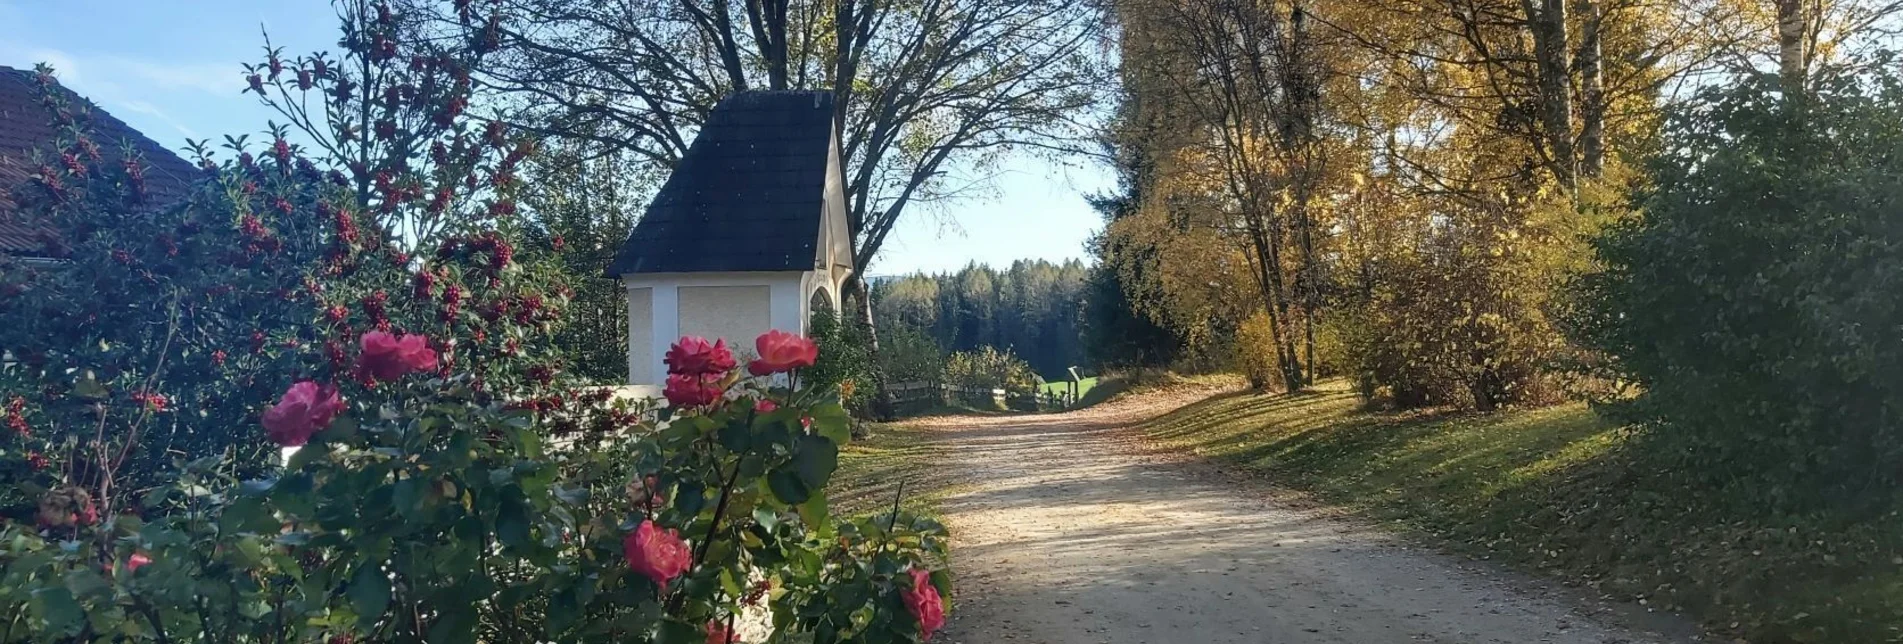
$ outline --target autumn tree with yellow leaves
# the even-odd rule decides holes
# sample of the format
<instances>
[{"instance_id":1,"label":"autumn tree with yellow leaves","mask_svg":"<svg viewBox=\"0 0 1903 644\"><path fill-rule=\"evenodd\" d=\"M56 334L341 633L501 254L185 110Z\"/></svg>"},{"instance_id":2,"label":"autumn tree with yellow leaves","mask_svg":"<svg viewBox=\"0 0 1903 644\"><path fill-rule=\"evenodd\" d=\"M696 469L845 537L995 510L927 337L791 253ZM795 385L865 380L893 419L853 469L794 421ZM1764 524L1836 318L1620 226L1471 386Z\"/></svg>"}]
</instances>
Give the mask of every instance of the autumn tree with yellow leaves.
<instances>
[{"instance_id":1,"label":"autumn tree with yellow leaves","mask_svg":"<svg viewBox=\"0 0 1903 644\"><path fill-rule=\"evenodd\" d=\"M1179 360L1244 368L1258 386L1296 390L1331 374L1351 377L1366 396L1402 406L1454 405L1486 410L1508 403L1549 401L1566 393L1570 365L1593 360L1561 334L1564 285L1594 266L1589 240L1610 222L1633 214L1623 204L1627 189L1647 182L1637 160L1656 151L1664 112L1698 88L1760 72L1775 73L1799 96L1819 61L1846 57L1896 6L1863 0L1828 3L1742 2L1735 0L1404 0L1376 3L1329 0L1122 0L1113 6L1122 60L1123 100L1111 142L1124 169L1126 205L1112 217L1099 248L1104 271L1118 273L1132 311L1174 332L1187 348Z\"/></svg>"}]
</instances>

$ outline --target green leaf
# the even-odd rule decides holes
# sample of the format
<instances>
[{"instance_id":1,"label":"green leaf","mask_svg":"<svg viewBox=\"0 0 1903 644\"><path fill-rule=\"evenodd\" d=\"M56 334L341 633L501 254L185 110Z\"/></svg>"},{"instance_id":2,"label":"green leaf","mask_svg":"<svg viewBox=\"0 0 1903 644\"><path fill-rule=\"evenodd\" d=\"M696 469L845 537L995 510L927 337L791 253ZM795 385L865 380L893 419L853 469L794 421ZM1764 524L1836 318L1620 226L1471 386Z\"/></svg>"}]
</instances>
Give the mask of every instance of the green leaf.
<instances>
[{"instance_id":1,"label":"green leaf","mask_svg":"<svg viewBox=\"0 0 1903 644\"><path fill-rule=\"evenodd\" d=\"M97 594L103 594L110 597L111 584L97 571L91 568L76 568L67 572L64 579L67 589L72 592L75 597L84 597Z\"/></svg>"},{"instance_id":2,"label":"green leaf","mask_svg":"<svg viewBox=\"0 0 1903 644\"><path fill-rule=\"evenodd\" d=\"M585 506L590 498L590 490L584 486L569 487L557 485L552 489L556 498L567 504L575 506Z\"/></svg>"},{"instance_id":3,"label":"green leaf","mask_svg":"<svg viewBox=\"0 0 1903 644\"><path fill-rule=\"evenodd\" d=\"M825 493L821 490L813 493L807 501L797 506L797 510L805 524L810 527L815 527L824 525L830 517L829 506Z\"/></svg>"},{"instance_id":4,"label":"green leaf","mask_svg":"<svg viewBox=\"0 0 1903 644\"><path fill-rule=\"evenodd\" d=\"M62 586L51 586L38 589L33 592L31 604L40 619L46 622L49 629L55 632L71 636L78 633L85 621L85 610L78 604L69 590Z\"/></svg>"},{"instance_id":5,"label":"green leaf","mask_svg":"<svg viewBox=\"0 0 1903 644\"><path fill-rule=\"evenodd\" d=\"M300 471L306 469L309 463L317 459L323 455L323 449L312 449L310 444L296 448L289 458L285 470L290 471Z\"/></svg>"},{"instance_id":6,"label":"green leaf","mask_svg":"<svg viewBox=\"0 0 1903 644\"><path fill-rule=\"evenodd\" d=\"M752 513L754 521L769 533L775 532L780 524L780 517L778 513L767 507L762 506L754 509Z\"/></svg>"},{"instance_id":7,"label":"green leaf","mask_svg":"<svg viewBox=\"0 0 1903 644\"><path fill-rule=\"evenodd\" d=\"M245 496L263 496L267 494L276 486L277 479L253 479L244 481L240 485L240 493Z\"/></svg>"},{"instance_id":8,"label":"green leaf","mask_svg":"<svg viewBox=\"0 0 1903 644\"><path fill-rule=\"evenodd\" d=\"M104 399L110 397L110 391L99 382L94 372L86 369L75 382L74 393L80 397L95 400Z\"/></svg>"},{"instance_id":9,"label":"green leaf","mask_svg":"<svg viewBox=\"0 0 1903 644\"><path fill-rule=\"evenodd\" d=\"M227 506L219 517L219 525L226 532L235 533L275 534L281 530L282 525L262 500L254 497L239 498Z\"/></svg>"},{"instance_id":10,"label":"green leaf","mask_svg":"<svg viewBox=\"0 0 1903 644\"><path fill-rule=\"evenodd\" d=\"M581 617L583 606L576 596L574 587L570 586L557 592L548 605L546 615L546 630L550 639L558 641L565 638L559 637L573 625Z\"/></svg>"},{"instance_id":11,"label":"green leaf","mask_svg":"<svg viewBox=\"0 0 1903 644\"><path fill-rule=\"evenodd\" d=\"M392 502L397 512L407 518L417 518L422 508L422 485L418 478L412 477L395 482L392 498Z\"/></svg>"},{"instance_id":12,"label":"green leaf","mask_svg":"<svg viewBox=\"0 0 1903 644\"><path fill-rule=\"evenodd\" d=\"M654 644L703 644L706 640L706 634L701 628L682 622L672 620L662 621L658 629L654 640Z\"/></svg>"},{"instance_id":13,"label":"green leaf","mask_svg":"<svg viewBox=\"0 0 1903 644\"><path fill-rule=\"evenodd\" d=\"M444 610L437 621L429 630L429 642L475 642L476 610Z\"/></svg>"},{"instance_id":14,"label":"green leaf","mask_svg":"<svg viewBox=\"0 0 1903 644\"><path fill-rule=\"evenodd\" d=\"M528 543L530 539L530 522L525 505L518 499L510 496L504 498L500 507L496 527L498 540L505 546L519 547Z\"/></svg>"},{"instance_id":15,"label":"green leaf","mask_svg":"<svg viewBox=\"0 0 1903 644\"><path fill-rule=\"evenodd\" d=\"M832 440L821 436L807 435L800 438L794 461L800 479L808 489L823 489L838 465L838 445ZM793 500L788 503L798 503Z\"/></svg>"},{"instance_id":16,"label":"green leaf","mask_svg":"<svg viewBox=\"0 0 1903 644\"><path fill-rule=\"evenodd\" d=\"M732 452L738 453L745 452L751 444L752 433L750 424L742 417L738 417L719 429L717 437L721 446Z\"/></svg>"},{"instance_id":17,"label":"green leaf","mask_svg":"<svg viewBox=\"0 0 1903 644\"><path fill-rule=\"evenodd\" d=\"M837 403L827 403L816 406L811 410L812 428L815 433L832 440L835 444L842 445L847 444L851 439L850 416L844 408Z\"/></svg>"},{"instance_id":18,"label":"green leaf","mask_svg":"<svg viewBox=\"0 0 1903 644\"><path fill-rule=\"evenodd\" d=\"M346 592L354 610L358 613L360 626L368 626L382 618L390 603L392 590L389 578L382 570L380 566L373 563L364 563L359 566Z\"/></svg>"},{"instance_id":19,"label":"green leaf","mask_svg":"<svg viewBox=\"0 0 1903 644\"><path fill-rule=\"evenodd\" d=\"M697 516L705 506L705 485L697 481L682 480L676 487L675 507L681 512L689 516Z\"/></svg>"},{"instance_id":20,"label":"green leaf","mask_svg":"<svg viewBox=\"0 0 1903 644\"><path fill-rule=\"evenodd\" d=\"M768 475L767 482L774 496L784 503L791 505L798 505L805 502L810 496L810 491L797 473L784 470L776 470Z\"/></svg>"}]
</instances>

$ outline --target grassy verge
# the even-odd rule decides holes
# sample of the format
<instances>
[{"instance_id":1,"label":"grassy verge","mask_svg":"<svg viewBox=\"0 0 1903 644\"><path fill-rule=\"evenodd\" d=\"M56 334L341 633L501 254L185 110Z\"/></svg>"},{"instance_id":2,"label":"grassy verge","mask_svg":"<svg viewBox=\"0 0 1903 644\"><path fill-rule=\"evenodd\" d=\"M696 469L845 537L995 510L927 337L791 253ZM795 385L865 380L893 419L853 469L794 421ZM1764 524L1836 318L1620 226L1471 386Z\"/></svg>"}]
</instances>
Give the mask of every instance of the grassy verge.
<instances>
[{"instance_id":1,"label":"grassy verge","mask_svg":"<svg viewBox=\"0 0 1903 644\"><path fill-rule=\"evenodd\" d=\"M1297 396L1229 395L1192 405L1145 425L1146 434L1156 444L1244 465L1278 483L1439 541L1455 550L1556 577L1618 597L1691 613L1718 630L1760 642L1903 642L1903 518L1893 509L1848 514L1843 510L1772 510L1760 490L1695 492L1636 454L1632 432L1607 422L1581 404L1490 414L1390 414L1365 412L1354 395L1339 386Z\"/></svg>"},{"instance_id":2,"label":"grassy verge","mask_svg":"<svg viewBox=\"0 0 1903 644\"><path fill-rule=\"evenodd\" d=\"M942 466L946 461L943 447L929 432L897 424L876 426L871 437L853 441L841 449L839 467L835 473L829 494L835 511L844 515L860 516L876 512L889 511L901 481L905 483L903 507L924 515L937 516L936 504L951 484L950 473Z\"/></svg>"},{"instance_id":3,"label":"grassy verge","mask_svg":"<svg viewBox=\"0 0 1903 644\"><path fill-rule=\"evenodd\" d=\"M1059 394L1068 391L1070 386L1070 381L1051 381L1044 384L1040 387L1046 394ZM1098 383L1099 378L1094 376L1084 378L1078 382L1079 390L1078 394L1081 399Z\"/></svg>"}]
</instances>

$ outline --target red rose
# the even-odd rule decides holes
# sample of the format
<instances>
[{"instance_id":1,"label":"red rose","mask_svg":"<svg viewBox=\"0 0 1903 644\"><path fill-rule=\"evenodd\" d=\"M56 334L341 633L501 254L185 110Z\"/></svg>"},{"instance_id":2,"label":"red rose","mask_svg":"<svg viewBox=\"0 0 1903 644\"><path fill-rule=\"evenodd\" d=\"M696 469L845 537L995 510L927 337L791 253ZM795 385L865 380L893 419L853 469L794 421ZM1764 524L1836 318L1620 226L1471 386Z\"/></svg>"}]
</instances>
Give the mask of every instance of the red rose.
<instances>
[{"instance_id":1,"label":"red rose","mask_svg":"<svg viewBox=\"0 0 1903 644\"><path fill-rule=\"evenodd\" d=\"M754 410L758 413L769 413L777 410L779 407L777 403L769 399L759 399L754 406Z\"/></svg>"},{"instance_id":2,"label":"red rose","mask_svg":"<svg viewBox=\"0 0 1903 644\"><path fill-rule=\"evenodd\" d=\"M735 368L737 364L731 352L725 345L723 339L710 343L704 338L693 336L686 336L679 339L663 357L670 374L682 374L694 376L713 374L723 374Z\"/></svg>"},{"instance_id":3,"label":"red rose","mask_svg":"<svg viewBox=\"0 0 1903 644\"><path fill-rule=\"evenodd\" d=\"M738 636L722 622L718 620L710 620L706 625L707 644L735 644L739 642Z\"/></svg>"},{"instance_id":4,"label":"red rose","mask_svg":"<svg viewBox=\"0 0 1903 644\"><path fill-rule=\"evenodd\" d=\"M129 557L126 563L126 568L129 573L135 572L140 568L153 562L147 555L136 553Z\"/></svg>"},{"instance_id":5,"label":"red rose","mask_svg":"<svg viewBox=\"0 0 1903 644\"><path fill-rule=\"evenodd\" d=\"M437 368L437 354L427 346L427 339L420 335L396 335L380 331L372 331L362 336L360 366L364 372L379 381L393 381L410 372L426 372Z\"/></svg>"},{"instance_id":6,"label":"red rose","mask_svg":"<svg viewBox=\"0 0 1903 644\"><path fill-rule=\"evenodd\" d=\"M701 376L694 375L675 374L669 376L662 393L672 406L683 408L690 408L706 406L720 399L724 392L718 383L708 382Z\"/></svg>"},{"instance_id":7,"label":"red rose","mask_svg":"<svg viewBox=\"0 0 1903 644\"><path fill-rule=\"evenodd\" d=\"M686 543L681 539L677 530L660 528L651 521L644 521L624 539L624 553L629 562L630 569L651 579L658 585L665 587L670 581L687 571L692 564L690 551Z\"/></svg>"},{"instance_id":8,"label":"red rose","mask_svg":"<svg viewBox=\"0 0 1903 644\"><path fill-rule=\"evenodd\" d=\"M912 569L910 573L912 588L899 591L906 606L919 622L922 641L928 641L933 633L944 626L945 616L942 600L937 589L930 581L930 573L922 569Z\"/></svg>"},{"instance_id":9,"label":"red rose","mask_svg":"<svg viewBox=\"0 0 1903 644\"><path fill-rule=\"evenodd\" d=\"M288 447L305 445L311 435L329 426L335 415L343 410L344 404L335 386L321 386L311 381L302 381L291 386L276 405L264 413L262 421L270 440L282 446Z\"/></svg>"},{"instance_id":10,"label":"red rose","mask_svg":"<svg viewBox=\"0 0 1903 644\"><path fill-rule=\"evenodd\" d=\"M812 341L794 334L775 329L763 334L756 339L756 347L759 358L749 364L748 371L755 376L763 376L813 366L816 362L818 351L817 345Z\"/></svg>"}]
</instances>

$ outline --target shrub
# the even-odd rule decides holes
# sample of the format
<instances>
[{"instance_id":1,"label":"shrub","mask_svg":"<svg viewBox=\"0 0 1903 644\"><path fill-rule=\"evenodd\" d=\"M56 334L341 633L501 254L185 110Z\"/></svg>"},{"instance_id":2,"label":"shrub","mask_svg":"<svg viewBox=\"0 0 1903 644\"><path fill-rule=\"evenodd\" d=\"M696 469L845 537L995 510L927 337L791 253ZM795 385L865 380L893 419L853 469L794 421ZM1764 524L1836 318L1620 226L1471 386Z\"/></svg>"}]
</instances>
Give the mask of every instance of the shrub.
<instances>
[{"instance_id":1,"label":"shrub","mask_svg":"<svg viewBox=\"0 0 1903 644\"><path fill-rule=\"evenodd\" d=\"M1285 387L1280 365L1275 354L1275 337L1271 330L1267 313L1259 311L1248 318L1238 328L1235 340L1235 353L1237 365L1252 386L1259 390Z\"/></svg>"},{"instance_id":2,"label":"shrub","mask_svg":"<svg viewBox=\"0 0 1903 644\"><path fill-rule=\"evenodd\" d=\"M1373 278L1343 306L1326 318L1327 335L1339 338L1344 369L1364 395L1401 407L1454 406L1488 411L1507 404L1551 402L1555 395L1545 370L1563 347L1563 339L1547 312L1550 298L1584 253L1572 240L1572 207L1559 204L1522 204L1509 221L1496 222L1489 212L1470 212L1449 220L1472 222L1433 231L1418 252L1396 253L1370 265Z\"/></svg>"},{"instance_id":3,"label":"shrub","mask_svg":"<svg viewBox=\"0 0 1903 644\"><path fill-rule=\"evenodd\" d=\"M987 346L975 350L953 353L947 359L943 377L945 384L959 387L989 389L1001 389L1014 393L1030 391L1035 387L1035 376L1027 363L1009 351Z\"/></svg>"},{"instance_id":4,"label":"shrub","mask_svg":"<svg viewBox=\"0 0 1903 644\"><path fill-rule=\"evenodd\" d=\"M473 125L461 113L469 92L464 58L405 55L391 39L402 20L381 7L351 23L348 55L385 78L414 82L400 122L359 131L380 154L375 165L325 173L280 136L258 157L238 145L177 205L154 210L141 204L136 157L109 164L90 155L83 121L67 126L74 163L43 169L20 202L59 239L63 264L49 269L2 266L5 350L22 358L0 367L0 391L13 431L0 444L8 516L0 519L0 604L12 618L0 641L251 642L318 641L702 642L750 605L768 610L780 632L843 642L916 642L948 589L942 527L902 512L854 522L831 518L824 492L848 432L846 414L828 392L744 377L726 348L686 338L670 354L669 409L656 410L581 387L549 340L569 292L545 267L518 262L513 170L533 147L498 125ZM253 89L347 93L338 65L315 58L282 61L275 50L254 70ZM815 346L782 334L770 360L747 366L760 373L813 368ZM477 47L498 17L463 14ZM294 445L298 451L281 465L269 456Z\"/></svg>"},{"instance_id":5,"label":"shrub","mask_svg":"<svg viewBox=\"0 0 1903 644\"><path fill-rule=\"evenodd\" d=\"M1643 393L1627 411L1663 423L1647 436L1663 443L1648 453L1675 460L1679 471L1703 473L1716 483L1745 476L1773 482L1797 482L1816 499L1888 501L1903 463L1903 421L1895 402L1903 399L1903 338L1893 331L1903 323L1893 284L1903 270L1903 231L1896 226L1895 195L1903 191L1903 128L1903 79L1883 64L1856 75L1824 74L1807 101L1786 101L1772 78L1707 91L1700 101L1670 118L1664 152L1651 161L1655 183L1633 195L1637 213L1602 237L1597 248L1606 269L1580 283L1585 305L1574 324L1585 341L1612 356Z\"/></svg>"},{"instance_id":6,"label":"shrub","mask_svg":"<svg viewBox=\"0 0 1903 644\"><path fill-rule=\"evenodd\" d=\"M931 382L943 375L946 357L942 348L924 331L902 324L891 324L881 330L880 363L887 379L893 383L912 382Z\"/></svg>"},{"instance_id":7,"label":"shrub","mask_svg":"<svg viewBox=\"0 0 1903 644\"><path fill-rule=\"evenodd\" d=\"M810 333L819 346L821 356L818 363L804 375L817 389L838 392L841 400L856 416L864 417L876 392L875 374L871 354L871 334L861 321L851 316L840 316L827 309L814 311L810 323Z\"/></svg>"}]
</instances>

